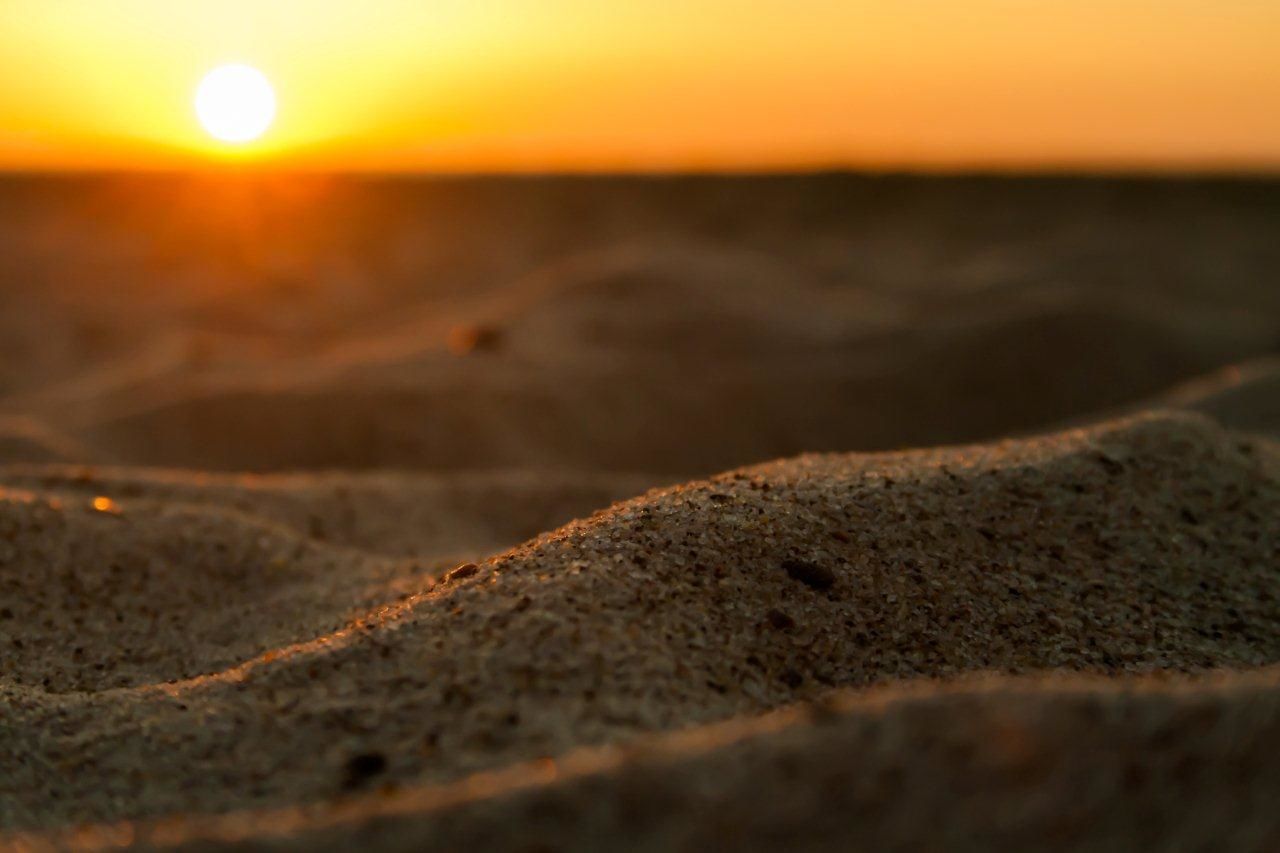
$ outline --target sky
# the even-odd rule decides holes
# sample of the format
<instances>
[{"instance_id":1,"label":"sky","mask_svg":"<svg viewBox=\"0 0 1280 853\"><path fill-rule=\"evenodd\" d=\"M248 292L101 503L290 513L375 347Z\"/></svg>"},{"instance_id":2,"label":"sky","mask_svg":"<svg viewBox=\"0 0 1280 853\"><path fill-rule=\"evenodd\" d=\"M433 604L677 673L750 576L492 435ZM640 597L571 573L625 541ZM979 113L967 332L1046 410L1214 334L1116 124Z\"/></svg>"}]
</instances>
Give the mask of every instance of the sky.
<instances>
[{"instance_id":1,"label":"sky","mask_svg":"<svg viewBox=\"0 0 1280 853\"><path fill-rule=\"evenodd\" d=\"M750 169L852 167L924 169L997 168L1280 169L1280 0L628 0L0 0L0 169L168 168L233 162L320 169L427 171ZM193 106L194 91L207 70L232 61L259 67L275 87L280 112L262 139L239 147L215 140L199 125Z\"/></svg>"}]
</instances>

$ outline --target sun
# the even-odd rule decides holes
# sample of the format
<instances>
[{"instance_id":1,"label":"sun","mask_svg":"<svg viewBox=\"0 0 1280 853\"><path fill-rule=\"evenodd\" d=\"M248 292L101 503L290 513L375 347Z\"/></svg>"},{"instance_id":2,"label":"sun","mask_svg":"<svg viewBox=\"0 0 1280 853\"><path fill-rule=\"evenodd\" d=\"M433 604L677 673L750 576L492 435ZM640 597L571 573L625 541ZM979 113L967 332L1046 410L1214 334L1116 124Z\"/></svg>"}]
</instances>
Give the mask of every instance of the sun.
<instances>
[{"instance_id":1,"label":"sun","mask_svg":"<svg viewBox=\"0 0 1280 853\"><path fill-rule=\"evenodd\" d=\"M256 68L241 64L228 64L216 68L207 73L197 88L194 103L196 114L201 124L210 135L223 142L241 144L256 140L269 128L276 115L276 98L274 90L266 76Z\"/></svg>"}]
</instances>

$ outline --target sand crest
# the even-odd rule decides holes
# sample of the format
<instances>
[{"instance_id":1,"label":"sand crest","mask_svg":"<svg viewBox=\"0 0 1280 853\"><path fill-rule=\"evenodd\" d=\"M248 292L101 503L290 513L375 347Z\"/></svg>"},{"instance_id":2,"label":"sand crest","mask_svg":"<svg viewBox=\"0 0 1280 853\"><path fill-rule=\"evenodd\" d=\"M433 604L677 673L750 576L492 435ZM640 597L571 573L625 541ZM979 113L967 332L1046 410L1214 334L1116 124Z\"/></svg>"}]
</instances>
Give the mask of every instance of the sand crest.
<instances>
[{"instance_id":1,"label":"sand crest","mask_svg":"<svg viewBox=\"0 0 1280 853\"><path fill-rule=\"evenodd\" d=\"M1280 847L1275 813L1280 639L1280 466L1275 351L1280 335L1276 181L811 176L459 179L6 178L0 190L0 846L224 845L407 849L824 849Z\"/></svg>"},{"instance_id":2,"label":"sand crest","mask_svg":"<svg viewBox=\"0 0 1280 853\"><path fill-rule=\"evenodd\" d=\"M53 503L38 493L5 501L6 541L20 540L19 555L45 554L7 577L40 576L44 587L5 585L4 688L7 721L0 752L14 769L2 782L3 823L14 829L55 828L72 819L102 821L280 806L338 798L367 786L455 782L468 774L658 732L753 715L842 688L906 679L1063 670L1115 675L1261 666L1280 661L1280 577L1274 572L1280 504L1276 451L1267 443L1235 436L1200 416L1168 413L1020 441L900 454L813 455L748 468L638 497L555 531L334 626L325 601L353 601L350 584L371 598L388 580L385 560L314 543L286 528L255 529L254 546L221 551L216 543L243 539L243 518L210 516L203 548L220 553L217 570L168 578L156 567L124 564L112 549L163 553L167 540L193 528L165 514L111 513ZM98 659L75 652L76 631L112 619L111 598L80 591L123 575L119 596L193 626L149 637L102 632ZM224 643L198 635L206 609L197 591L226 614ZM29 630L45 631L38 656L13 645ZM32 610L22 604L41 591L62 597L55 607ZM246 572L275 584L244 600Z\"/></svg>"}]
</instances>

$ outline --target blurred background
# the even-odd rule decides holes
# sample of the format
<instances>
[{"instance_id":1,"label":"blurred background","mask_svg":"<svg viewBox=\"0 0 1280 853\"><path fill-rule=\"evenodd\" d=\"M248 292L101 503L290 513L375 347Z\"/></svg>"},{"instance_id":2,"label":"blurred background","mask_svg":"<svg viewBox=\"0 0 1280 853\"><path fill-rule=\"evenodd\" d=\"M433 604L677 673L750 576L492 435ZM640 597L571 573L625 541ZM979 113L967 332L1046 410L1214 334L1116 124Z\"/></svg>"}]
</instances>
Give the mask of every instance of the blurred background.
<instances>
[{"instance_id":1,"label":"blurred background","mask_svg":"<svg viewBox=\"0 0 1280 853\"><path fill-rule=\"evenodd\" d=\"M943 2L586 3L573 0L482 2L118 2L0 2L0 344L0 461L66 460L224 469L566 467L692 475L806 450L872 449L984 439L1155 405L1194 405L1260 430L1272 422L1255 400L1238 406L1241 388L1270 387L1279 323L1280 138L1280 5L1261 2ZM212 68L248 63L271 84L273 115L262 135L232 145L196 111L195 93Z\"/></svg>"}]
</instances>

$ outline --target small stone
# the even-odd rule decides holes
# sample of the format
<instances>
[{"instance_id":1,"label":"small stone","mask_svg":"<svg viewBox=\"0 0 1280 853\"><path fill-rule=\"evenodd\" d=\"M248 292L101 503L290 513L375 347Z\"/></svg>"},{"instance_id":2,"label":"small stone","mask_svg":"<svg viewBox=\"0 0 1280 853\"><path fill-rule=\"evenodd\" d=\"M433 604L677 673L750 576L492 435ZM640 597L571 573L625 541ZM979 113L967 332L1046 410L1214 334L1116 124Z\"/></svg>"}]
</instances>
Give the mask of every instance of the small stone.
<instances>
[{"instance_id":1,"label":"small stone","mask_svg":"<svg viewBox=\"0 0 1280 853\"><path fill-rule=\"evenodd\" d=\"M496 326L484 324L474 324L455 327L449 332L448 343L449 348L455 355L464 355L481 351L494 351L501 347L502 339L502 331Z\"/></svg>"},{"instance_id":2,"label":"small stone","mask_svg":"<svg viewBox=\"0 0 1280 853\"><path fill-rule=\"evenodd\" d=\"M799 560L787 560L782 563L782 567L792 579L799 581L816 590L828 590L834 585L836 579L834 573L829 569L811 562Z\"/></svg>"},{"instance_id":3,"label":"small stone","mask_svg":"<svg viewBox=\"0 0 1280 853\"><path fill-rule=\"evenodd\" d=\"M1098 462L1110 476L1117 476L1125 470L1122 455L1113 451L1107 449L1103 449L1097 453L1095 457Z\"/></svg>"},{"instance_id":4,"label":"small stone","mask_svg":"<svg viewBox=\"0 0 1280 853\"><path fill-rule=\"evenodd\" d=\"M346 762L343 786L348 790L361 787L372 778L384 772L387 765L386 757L381 752L372 752L355 755Z\"/></svg>"},{"instance_id":5,"label":"small stone","mask_svg":"<svg viewBox=\"0 0 1280 853\"><path fill-rule=\"evenodd\" d=\"M766 617L769 624L774 628L780 630L788 630L794 627L795 623L794 619L784 612L777 609L772 609L767 612Z\"/></svg>"},{"instance_id":6,"label":"small stone","mask_svg":"<svg viewBox=\"0 0 1280 853\"><path fill-rule=\"evenodd\" d=\"M445 582L452 582L464 579L473 576L477 573L479 568L477 564L473 563L464 563L449 572L445 577Z\"/></svg>"}]
</instances>

